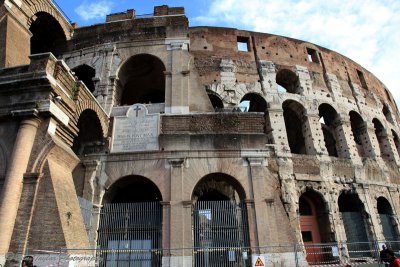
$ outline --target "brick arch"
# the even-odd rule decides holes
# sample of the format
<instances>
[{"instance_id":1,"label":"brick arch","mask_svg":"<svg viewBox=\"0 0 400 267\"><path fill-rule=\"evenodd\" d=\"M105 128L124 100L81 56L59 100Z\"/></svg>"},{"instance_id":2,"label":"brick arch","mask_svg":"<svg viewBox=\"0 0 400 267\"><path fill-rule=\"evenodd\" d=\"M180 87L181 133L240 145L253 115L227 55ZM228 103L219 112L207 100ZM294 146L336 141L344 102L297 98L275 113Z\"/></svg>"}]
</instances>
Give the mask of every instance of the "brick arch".
<instances>
[{"instance_id":1,"label":"brick arch","mask_svg":"<svg viewBox=\"0 0 400 267\"><path fill-rule=\"evenodd\" d=\"M52 7L48 4L40 3L38 3L31 6L30 11L31 9L32 15L27 20L26 25L29 27L36 19L36 14L40 12L44 12L52 16L60 25L64 33L66 40L69 40L71 37L72 27L63 17L56 9L55 7Z\"/></svg>"},{"instance_id":2,"label":"brick arch","mask_svg":"<svg viewBox=\"0 0 400 267\"><path fill-rule=\"evenodd\" d=\"M95 102L91 101L83 101L85 102L81 102L77 105L75 117L75 118L77 122L80 116L83 111L89 109L94 111L97 115L99 119L101 125L103 136L103 137L107 137L108 135L108 122L109 118L108 117L104 112Z\"/></svg>"}]
</instances>

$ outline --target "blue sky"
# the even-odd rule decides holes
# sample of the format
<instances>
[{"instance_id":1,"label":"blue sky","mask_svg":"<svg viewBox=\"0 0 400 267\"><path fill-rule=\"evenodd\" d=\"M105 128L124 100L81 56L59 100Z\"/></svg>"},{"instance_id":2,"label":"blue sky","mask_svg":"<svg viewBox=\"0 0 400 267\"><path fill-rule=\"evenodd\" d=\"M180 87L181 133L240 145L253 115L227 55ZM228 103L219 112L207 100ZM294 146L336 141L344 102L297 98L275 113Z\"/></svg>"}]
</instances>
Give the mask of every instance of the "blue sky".
<instances>
[{"instance_id":1,"label":"blue sky","mask_svg":"<svg viewBox=\"0 0 400 267\"><path fill-rule=\"evenodd\" d=\"M149 14L153 12L153 7L157 5L184 6L191 26L205 25L210 26L227 26L247 30L264 32L286 36L308 41L334 50L356 61L376 75L388 88L394 96L398 104L400 104L400 54L400 0L257 0L216 0L184 1L174 0L170 1L146 0L55 0L71 20L81 26L104 22L106 14L123 11L134 8L137 14Z\"/></svg>"}]
</instances>

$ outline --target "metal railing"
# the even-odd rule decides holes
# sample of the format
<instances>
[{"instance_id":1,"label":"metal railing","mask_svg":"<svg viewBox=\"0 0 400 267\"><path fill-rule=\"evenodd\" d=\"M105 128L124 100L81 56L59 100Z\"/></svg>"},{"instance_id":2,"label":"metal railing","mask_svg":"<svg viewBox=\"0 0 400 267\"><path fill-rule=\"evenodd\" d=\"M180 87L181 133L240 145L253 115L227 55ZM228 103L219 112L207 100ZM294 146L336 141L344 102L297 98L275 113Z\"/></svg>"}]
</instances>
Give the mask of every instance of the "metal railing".
<instances>
[{"instance_id":1,"label":"metal railing","mask_svg":"<svg viewBox=\"0 0 400 267\"><path fill-rule=\"evenodd\" d=\"M259 257L265 266L295 267L316 266L347 266L381 267L385 266L379 257L383 243L393 250L395 254L400 258L400 250L393 248L400 248L400 241L376 242L349 243L343 242L319 244L294 244L271 246L249 247L199 247L172 249L147 249L131 247L126 249L72 249L64 248L53 250L30 249L26 253L34 257L34 265L41 266L82 266L133 267L176 266L176 265L188 267L194 266L211 267L245 267L254 266L254 261ZM13 255L9 253L9 259L16 263L22 259L23 255Z\"/></svg>"}]
</instances>

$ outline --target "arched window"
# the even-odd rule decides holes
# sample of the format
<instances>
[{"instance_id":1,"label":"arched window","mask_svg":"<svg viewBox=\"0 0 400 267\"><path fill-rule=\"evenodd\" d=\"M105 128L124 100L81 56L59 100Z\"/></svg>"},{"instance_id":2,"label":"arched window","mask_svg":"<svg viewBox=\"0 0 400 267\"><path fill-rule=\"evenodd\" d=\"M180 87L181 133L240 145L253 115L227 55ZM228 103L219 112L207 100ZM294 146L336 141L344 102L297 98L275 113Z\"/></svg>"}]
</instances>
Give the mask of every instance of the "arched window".
<instances>
[{"instance_id":1,"label":"arched window","mask_svg":"<svg viewBox=\"0 0 400 267\"><path fill-rule=\"evenodd\" d=\"M118 90L120 95L120 105L132 105L138 103L146 104L153 103L165 103L165 74L164 76L165 66L161 60L154 56L146 54L141 54L132 57L123 64L118 74L119 82Z\"/></svg>"},{"instance_id":2,"label":"arched window","mask_svg":"<svg viewBox=\"0 0 400 267\"><path fill-rule=\"evenodd\" d=\"M283 103L283 112L287 134L288 141L291 153L298 154L307 154L305 138L304 132L306 131L305 116L305 110L303 106L299 103L291 100L288 100Z\"/></svg>"},{"instance_id":3,"label":"arched window","mask_svg":"<svg viewBox=\"0 0 400 267\"><path fill-rule=\"evenodd\" d=\"M224 107L223 102L219 96L215 93L210 91L208 91L208 96L215 111L218 111L223 109Z\"/></svg>"},{"instance_id":4,"label":"arched window","mask_svg":"<svg viewBox=\"0 0 400 267\"><path fill-rule=\"evenodd\" d=\"M338 114L334 108L328 104L324 103L319 106L319 113L321 126L324 136L325 146L328 152L329 156L338 157L338 146L337 137L339 133L337 131L337 127L339 126L340 122Z\"/></svg>"},{"instance_id":5,"label":"arched window","mask_svg":"<svg viewBox=\"0 0 400 267\"><path fill-rule=\"evenodd\" d=\"M49 14L44 12L39 12L35 14L37 18L30 26L30 30L32 34L31 41L31 54L34 54L50 52L57 56L63 52L65 48L66 42L66 38L61 26L56 19Z\"/></svg>"},{"instance_id":6,"label":"arched window","mask_svg":"<svg viewBox=\"0 0 400 267\"><path fill-rule=\"evenodd\" d=\"M292 71L287 69L282 69L277 72L276 77L276 83L282 88L277 90L281 92L285 89L287 93L297 94L301 94L301 88L298 76Z\"/></svg>"},{"instance_id":7,"label":"arched window","mask_svg":"<svg viewBox=\"0 0 400 267\"><path fill-rule=\"evenodd\" d=\"M267 108L267 104L264 98L261 96L257 94L253 93L248 93L242 98L241 103L247 102L246 106L247 108L242 110L242 111L253 112L266 112Z\"/></svg>"},{"instance_id":8,"label":"arched window","mask_svg":"<svg viewBox=\"0 0 400 267\"><path fill-rule=\"evenodd\" d=\"M391 112L387 104L384 103L383 105L382 112L384 115L387 121L393 124L394 122Z\"/></svg>"},{"instance_id":9,"label":"arched window","mask_svg":"<svg viewBox=\"0 0 400 267\"><path fill-rule=\"evenodd\" d=\"M366 148L364 148L366 145L365 141L362 140L366 138L368 139L368 135L365 123L361 117L358 113L354 111L350 111L349 116L350 116L351 126L352 131L354 140L356 144L357 150L360 157L366 157L365 152Z\"/></svg>"},{"instance_id":10,"label":"arched window","mask_svg":"<svg viewBox=\"0 0 400 267\"><path fill-rule=\"evenodd\" d=\"M77 124L78 130L78 136L75 137L72 148L74 152L78 155L97 153L102 152L104 148L104 140L101 126L100 121L95 111L88 109L82 112L80 116Z\"/></svg>"},{"instance_id":11,"label":"arched window","mask_svg":"<svg viewBox=\"0 0 400 267\"><path fill-rule=\"evenodd\" d=\"M374 118L372 121L374 125L376 138L379 144L380 154L383 159L388 160L393 160L393 156L391 148L386 131L384 127L380 121L378 119Z\"/></svg>"},{"instance_id":12,"label":"arched window","mask_svg":"<svg viewBox=\"0 0 400 267\"><path fill-rule=\"evenodd\" d=\"M95 89L93 79L95 76L95 69L89 66L84 64L76 67L72 69L75 74L78 78L78 80L81 80L86 86L89 90L89 91L93 93Z\"/></svg>"}]
</instances>

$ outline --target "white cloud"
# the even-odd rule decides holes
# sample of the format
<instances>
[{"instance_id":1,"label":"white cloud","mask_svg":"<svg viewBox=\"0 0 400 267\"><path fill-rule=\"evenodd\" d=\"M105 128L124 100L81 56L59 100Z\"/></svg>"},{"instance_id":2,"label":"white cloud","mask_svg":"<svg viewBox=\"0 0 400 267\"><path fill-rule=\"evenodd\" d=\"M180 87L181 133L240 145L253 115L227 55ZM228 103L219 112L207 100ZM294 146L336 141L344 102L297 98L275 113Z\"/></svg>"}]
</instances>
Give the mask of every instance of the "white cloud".
<instances>
[{"instance_id":1,"label":"white cloud","mask_svg":"<svg viewBox=\"0 0 400 267\"><path fill-rule=\"evenodd\" d=\"M193 19L196 24L218 25L282 35L308 41L334 50L352 59L375 74L390 90L400 105L400 72L397 66L400 61L400 0L354 0L350 1L336 0L287 0L283 1L267 0L213 0L207 14Z\"/></svg>"},{"instance_id":2,"label":"white cloud","mask_svg":"<svg viewBox=\"0 0 400 267\"><path fill-rule=\"evenodd\" d=\"M94 19L101 19L106 17L106 15L111 13L111 7L113 6L113 2L103 0L105 1L95 2L89 2L85 1L75 9L75 12L79 15L82 20L87 21Z\"/></svg>"}]
</instances>

